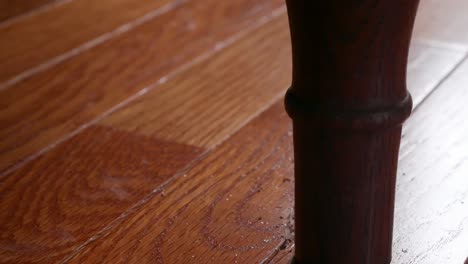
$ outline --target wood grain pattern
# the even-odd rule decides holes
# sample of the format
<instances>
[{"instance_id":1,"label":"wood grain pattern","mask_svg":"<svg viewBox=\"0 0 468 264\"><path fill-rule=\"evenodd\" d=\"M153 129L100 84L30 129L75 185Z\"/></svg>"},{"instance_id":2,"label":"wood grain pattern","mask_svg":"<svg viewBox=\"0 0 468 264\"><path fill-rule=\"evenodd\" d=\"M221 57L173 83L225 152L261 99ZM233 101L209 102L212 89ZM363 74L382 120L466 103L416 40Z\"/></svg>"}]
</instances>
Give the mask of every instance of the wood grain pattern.
<instances>
[{"instance_id":1,"label":"wood grain pattern","mask_svg":"<svg viewBox=\"0 0 468 264\"><path fill-rule=\"evenodd\" d=\"M28 12L38 8L47 4L55 2L57 0L17 0L13 1L7 0L2 0L0 3L0 23L3 21Z\"/></svg>"},{"instance_id":2,"label":"wood grain pattern","mask_svg":"<svg viewBox=\"0 0 468 264\"><path fill-rule=\"evenodd\" d=\"M103 120L102 124L129 131L208 148L213 147L248 119L247 117L262 109L283 92L290 80L290 51L286 20L282 17L257 30L251 37L243 39L234 47L228 49L213 59L199 65L153 91ZM409 61L408 74L408 85L417 105L427 96L443 77L451 71L463 57L465 53L442 48L435 48L422 42L412 45ZM268 43L262 40L269 38Z\"/></svg>"},{"instance_id":3,"label":"wood grain pattern","mask_svg":"<svg viewBox=\"0 0 468 264\"><path fill-rule=\"evenodd\" d=\"M225 50L211 59L192 68L154 90L105 119L101 124L122 129L127 131L206 148L211 148L219 143L241 127L250 119L282 96L291 79L290 68L291 70L289 36L287 20L284 14L239 41L236 45Z\"/></svg>"},{"instance_id":4,"label":"wood grain pattern","mask_svg":"<svg viewBox=\"0 0 468 264\"><path fill-rule=\"evenodd\" d=\"M226 40L239 32L258 25L262 21L268 18L272 11L283 6L284 2L267 0L252 2L247 0L233 1L194 1L167 14L160 16L137 28L46 71L5 90L0 91L0 121L1 125L0 136L0 170L4 170L36 154L43 149L64 139L71 133L83 128L123 101L136 97L156 87L172 73L186 63L191 63L202 54L208 56L227 46Z\"/></svg>"},{"instance_id":5,"label":"wood grain pattern","mask_svg":"<svg viewBox=\"0 0 468 264\"><path fill-rule=\"evenodd\" d=\"M437 263L462 263L468 256L467 241L468 237L468 180L466 176L468 169L468 127L465 121L468 111L466 104L468 97L468 61L466 61L436 90L424 102L410 119L404 129L404 136L402 142L400 169L397 183L395 223L394 263L428 264Z\"/></svg>"},{"instance_id":6,"label":"wood grain pattern","mask_svg":"<svg viewBox=\"0 0 468 264\"><path fill-rule=\"evenodd\" d=\"M180 144L147 138L108 128L94 126L31 163L0 182L0 263L42 263L57 262L120 217L129 209L177 172L182 170L196 157L202 153L201 149Z\"/></svg>"},{"instance_id":7,"label":"wood grain pattern","mask_svg":"<svg viewBox=\"0 0 468 264\"><path fill-rule=\"evenodd\" d=\"M448 1L432 0L425 0L421 2L416 20L415 29L415 34L418 38L440 42L451 45L455 47L461 46L467 48L468 46L468 36L467 32L468 18L467 14L468 10L468 2L464 0L452 0Z\"/></svg>"},{"instance_id":8,"label":"wood grain pattern","mask_svg":"<svg viewBox=\"0 0 468 264\"><path fill-rule=\"evenodd\" d=\"M285 241L291 239L292 221L291 215L292 191L292 135L290 123L284 111L282 102L279 102L226 141L184 175L162 189L140 210L134 213L103 237L92 242L75 256L69 263L261 263L267 261L269 256L281 248L287 248Z\"/></svg>"},{"instance_id":9,"label":"wood grain pattern","mask_svg":"<svg viewBox=\"0 0 468 264\"><path fill-rule=\"evenodd\" d=\"M314 2L303 0L288 0L287 4L291 31L293 58L293 82L285 97L286 110L293 121L295 168L295 246L294 263L301 264L321 263L334 264L344 263L353 264L390 264L391 260L395 183L402 124L410 114L412 107L412 100L406 88L406 68L413 24L419 0L405 1L360 1L356 3L346 4L341 1L328 1Z\"/></svg>"},{"instance_id":10,"label":"wood grain pattern","mask_svg":"<svg viewBox=\"0 0 468 264\"><path fill-rule=\"evenodd\" d=\"M139 186L146 185L138 192L138 187L124 186L121 192L112 185L113 179L107 178L101 179L99 173L109 173L124 168L141 177L145 177L144 173L137 169L140 165L139 160L146 160L145 164L155 162L138 156L139 151L134 149L128 142L113 146L115 138L101 143L113 150L103 153L97 150L103 146L98 144L95 151L87 151L87 144L93 144L102 137L102 133L93 127L69 142L58 148L51 151L15 173L6 177L9 183L27 181L29 188L53 188L41 182L45 179L49 182L65 183L69 186L82 185L91 182L103 185L110 182L106 187L89 189L77 189L78 197L65 198L62 203L71 205L62 207L45 202L39 205L46 211L59 212L65 216L60 219L54 220L55 213L49 217L45 217L37 221L54 222L58 227L40 222L34 223L44 227L34 238L29 235L35 226L27 225L21 225L13 227L4 224L3 232L8 239L2 240L5 251L1 252L0 259L7 261L11 260L26 262L44 261L47 255L49 260L54 261L58 260L71 250L78 247L105 227L132 205L140 201L143 197L160 184L162 179L167 179L172 173L164 173L158 178L151 181L139 178L133 179L131 183ZM253 32L239 45L239 49L228 49L208 63L204 63L188 71L181 74L180 79L188 79L194 87L200 84L193 80L199 73L198 69L206 67L208 71L229 61L232 65L226 69L245 67L239 74L253 74L247 72L252 70L256 77L265 75L259 82L245 83L246 87L244 92L240 92L238 84L229 79L213 78L208 78L207 74L201 75L209 81L201 86L208 87L216 83L215 89L221 87L228 92L242 94L247 98L255 98L250 107L240 108L226 108L220 112L225 112L236 117L232 119L234 125L230 125L227 130L219 131L216 135L216 140L210 139L211 144L217 144L238 128L272 101L284 88L289 79L289 74L276 74L277 78L272 78L277 71L269 72L270 67L277 67L282 62L288 59L287 50L279 57L266 57L267 53L262 54L265 58L253 64L247 63L249 57L263 48L277 48L287 43L288 34L286 21L283 17L269 27L259 32ZM71 149L83 150L82 156L88 158L84 160L72 155L63 166L55 166L49 170L54 173L44 175L41 167L35 164L46 164L50 163ZM17 187L10 187L11 193L3 192L12 196L0 205L0 209L10 214L14 211L12 206L17 206L18 195L28 191L21 185ZM122 158L136 156L128 160L129 164L122 164L114 168L119 161L105 161L106 156L115 151L118 146L128 152ZM262 43L265 38L278 33L278 40L283 40L273 45L262 45L244 55L238 56L254 44ZM165 99L154 102L158 106L155 110L177 107L177 100L169 100ZM179 93L185 90L177 90L177 81L165 84L160 87L162 91L174 90ZM56 236L54 228L63 228L73 239L67 240ZM78 219L82 221L84 217L81 210L90 211L90 215L86 215L86 220L92 222L86 228L80 227ZM72 169L71 179L61 179L62 175L68 175L64 168L73 168L75 167L84 168L76 170ZM92 207L92 202L101 202L95 208L81 209L77 211L75 204L84 204L84 207ZM68 189L56 194L50 194L48 200L56 200L61 198ZM28 211L16 212L17 219L27 218L32 214ZM212 96L217 90L207 90L200 94L200 99ZM129 189L136 194L121 202L118 196L125 196ZM259 63L267 63L269 67L262 71L255 70ZM105 162L107 166L95 168L90 161ZM102 201L98 201L101 191L105 197L109 192L111 197ZM259 90L265 85L272 85L272 90ZM182 151L180 158L187 158L186 162L196 156L184 156ZM102 207L110 206L109 212L100 212ZM178 122L179 115L172 115L172 122ZM12 239L12 233L23 234L17 238ZM44 244L49 246L36 250L32 249ZM178 128L164 127L176 133ZM163 163L169 161L162 157L157 160ZM152 165L160 169L165 168L157 163ZM152 146L145 141L143 136L141 144ZM88 202L87 196L98 197ZM71 232L77 229L81 229L79 234ZM177 159L178 155L173 152L172 158ZM203 111L203 107L197 110L200 115ZM91 178L79 178L89 174ZM125 108L118 112L125 112L129 109ZM159 124L147 118L148 122ZM146 94L143 101L150 95ZM151 108L146 111L151 114ZM160 150L170 156L165 150ZM174 163L176 167L182 165ZM114 127L109 129L114 132ZM194 152L199 155L199 150ZM28 207L20 203L20 206ZM6 214L4 221L8 218ZM128 177L132 175L122 175Z\"/></svg>"},{"instance_id":11,"label":"wood grain pattern","mask_svg":"<svg viewBox=\"0 0 468 264\"><path fill-rule=\"evenodd\" d=\"M277 126L285 121L274 114L266 124L261 121L271 114L264 114L222 145L204 161L190 172L159 193L164 199L155 196L142 210L125 221L109 234L95 242L73 258L71 263L91 263L110 262L173 263L177 260L186 263L217 263L221 260L227 263L246 263L242 256L248 256L249 261L254 256L266 261L274 252L273 247L263 252L259 258L257 251L233 253L213 253L230 247L222 247L228 242L247 237L243 232L253 229L231 227L224 219L233 219L231 208L240 208L236 204L249 188L263 188L254 204L258 206L282 194L275 189L278 183L272 184L267 180L246 174L242 164L261 164L249 173L268 171L260 160L264 151L271 151L272 147L264 148L263 142L253 143L238 141L263 139L267 142L278 141L263 133L276 133ZM429 97L405 126L401 152L400 170L397 188L397 201L395 229L394 263L430 264L435 263L462 263L466 256L467 233L464 228L466 219L466 192L468 188L465 173L468 164L465 149L468 133L461 124L465 115L464 100L468 95L464 86L459 84L467 83L468 62L465 62L455 75ZM252 225L258 224L258 215L275 223L273 215L285 218L285 212L277 212L268 207L277 203L283 208L291 208L292 202L288 196L264 208L245 209L241 214L250 218ZM217 212L212 221L223 219L222 224L213 224L217 235L225 238L212 241L202 237L205 222L198 218L206 217L207 212ZM251 148L263 150L252 155L253 161L237 160L244 155L236 151L253 151ZM291 171L286 172L281 162L273 161L280 166L270 175L291 175ZM285 259L288 253L281 250L269 263ZM235 180L230 178L243 179L237 185L229 186ZM265 233L266 241L278 235ZM279 152L283 154L292 151L280 148ZM187 244L183 241L197 241L193 244ZM228 168L221 171L217 169L224 166ZM215 250L205 248L215 245ZM187 250L187 255L178 253ZM281 116L280 109L274 110ZM257 139L251 139L253 133ZM452 129L461 126L460 130ZM209 178L204 182L201 178Z\"/></svg>"},{"instance_id":12,"label":"wood grain pattern","mask_svg":"<svg viewBox=\"0 0 468 264\"><path fill-rule=\"evenodd\" d=\"M272 260L266 263L277 264L290 264L292 259L293 259L294 253L294 246L293 245L283 250L281 250L271 259Z\"/></svg>"},{"instance_id":13,"label":"wood grain pattern","mask_svg":"<svg viewBox=\"0 0 468 264\"><path fill-rule=\"evenodd\" d=\"M66 3L55 7L34 16L28 17L4 26L0 25L0 35L2 39L0 43L0 89L35 73L34 67L46 66L49 60L54 59L60 61L80 52L80 49L72 50L94 39L95 40L87 45L95 45L118 34L118 27L142 17L145 14L153 10L161 10L161 12L155 11L153 16L166 12L177 5L171 0L141 1L119 0L105 0L101 1L79 0ZM125 28L121 28L120 33L136 25L127 24ZM67 52L72 52L62 58L57 57ZM84 46L81 50L88 48ZM102 39L95 39L101 36Z\"/></svg>"}]
</instances>

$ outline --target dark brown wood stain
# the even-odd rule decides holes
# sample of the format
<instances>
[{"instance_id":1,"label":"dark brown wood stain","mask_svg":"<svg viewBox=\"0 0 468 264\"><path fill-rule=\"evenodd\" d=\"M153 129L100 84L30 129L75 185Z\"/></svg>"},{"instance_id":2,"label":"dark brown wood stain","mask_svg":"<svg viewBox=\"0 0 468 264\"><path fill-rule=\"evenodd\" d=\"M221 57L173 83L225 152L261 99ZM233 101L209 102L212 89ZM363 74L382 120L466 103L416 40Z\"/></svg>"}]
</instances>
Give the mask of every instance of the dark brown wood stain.
<instances>
[{"instance_id":1,"label":"dark brown wood stain","mask_svg":"<svg viewBox=\"0 0 468 264\"><path fill-rule=\"evenodd\" d=\"M323 263L390 264L392 253L393 218L396 174L402 122L409 116L413 102L406 88L406 69L410 39L418 1L363 1L346 5L339 1L316 2L292 0L287 1L293 48L293 81L285 99L286 109L293 120L295 157L295 262L302 264Z\"/></svg>"},{"instance_id":2,"label":"dark brown wood stain","mask_svg":"<svg viewBox=\"0 0 468 264\"><path fill-rule=\"evenodd\" d=\"M133 135L113 129L94 126L57 148L14 173L3 178L0 184L0 191L2 198L0 202L0 262L19 263L36 263L56 261L91 238L118 218L126 211L202 153L202 149Z\"/></svg>"},{"instance_id":3,"label":"dark brown wood stain","mask_svg":"<svg viewBox=\"0 0 468 264\"><path fill-rule=\"evenodd\" d=\"M11 1L5 0L7 1L0 1L0 23L4 21L15 17L29 12L33 12L34 10L47 5L48 4L56 2L58 0L19 0Z\"/></svg>"}]
</instances>

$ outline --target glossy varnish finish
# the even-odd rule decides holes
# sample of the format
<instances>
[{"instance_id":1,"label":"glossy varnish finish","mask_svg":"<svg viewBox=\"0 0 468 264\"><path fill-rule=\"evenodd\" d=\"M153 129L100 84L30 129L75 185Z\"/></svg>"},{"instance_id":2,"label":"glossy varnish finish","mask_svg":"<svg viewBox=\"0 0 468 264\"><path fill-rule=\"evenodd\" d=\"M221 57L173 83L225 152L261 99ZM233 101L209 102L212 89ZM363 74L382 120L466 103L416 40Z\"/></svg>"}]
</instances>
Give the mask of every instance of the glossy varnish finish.
<instances>
[{"instance_id":1,"label":"glossy varnish finish","mask_svg":"<svg viewBox=\"0 0 468 264\"><path fill-rule=\"evenodd\" d=\"M59 65L28 73L30 77L7 87L0 94L0 131L9 131L0 138L9 151L0 155L1 172L0 187L0 263L288 263L294 253L293 170L292 127L282 105L282 97L291 80L291 64L288 22L283 0L241 1L102 1L72 0L10 21L11 30L21 39L28 39L28 29L47 27L60 17L69 16L71 21L81 14L85 19L79 23L96 25L75 31L78 43L62 37L49 46L23 42L24 52L37 59L18 62L21 75L35 64L48 63L53 56L64 58ZM403 130L397 183L393 254L393 264L463 263L467 256L467 213L466 147L468 143L464 124L468 70L463 35L463 1L447 1L442 9L437 1L421 1L422 20L418 21L408 62L408 89L413 96L415 112ZM140 21L148 13L159 14L116 35L111 27ZM108 33L112 34L97 45L82 50L79 43L87 43ZM428 26L427 18L451 24L439 32L436 26ZM73 31L75 25L62 21L55 32ZM112 9L115 16L95 18ZM2 58L15 51L0 48ZM82 6L79 13L70 12L70 6ZM69 57L63 55L77 48L81 51Z\"/></svg>"},{"instance_id":2,"label":"glossy varnish finish","mask_svg":"<svg viewBox=\"0 0 468 264\"><path fill-rule=\"evenodd\" d=\"M230 38L237 34L239 30L254 27L264 20L264 16L281 7L280 1L265 0L256 6L251 6L251 1L244 0L235 2L227 1L191 2L153 19L135 29L105 43L33 76L6 89L0 91L0 105L2 105L0 135L0 170L14 169L46 147L60 141L112 111L115 106L138 96L158 86L158 82L164 82L173 72L226 47ZM217 15L205 17L207 12L212 12ZM186 14L192 14L188 20ZM47 103L42 102L47 98ZM67 105L63 106L65 100Z\"/></svg>"},{"instance_id":3,"label":"glossy varnish finish","mask_svg":"<svg viewBox=\"0 0 468 264\"><path fill-rule=\"evenodd\" d=\"M125 107L56 148L10 175L6 175L3 192L7 198L0 203L0 212L13 212L15 206L25 209L14 217L8 214L0 215L4 234L21 234L14 237L8 235L1 241L6 248L16 245L23 245L24 251L0 251L1 258L22 262L29 261L60 260L70 255L82 244L102 236L106 231L104 227L116 224L124 212L136 210L131 206L156 195L160 199L158 187L173 177L181 174L185 166L199 158L205 148L213 148L245 124L249 120L274 102L282 95L283 89L290 81L290 74L285 74L271 82L272 67L287 70L291 65L279 63L289 59L287 48L277 57L267 56L262 50L275 50L288 44L287 20L277 18L274 23L269 24L269 29L252 31L237 47L229 47L209 61L203 62L162 85L142 98ZM252 82L237 83L223 76L233 71L232 67L243 70L236 71L242 76L251 78ZM29 199L19 199L23 193L30 193L34 199L51 201L60 200L59 204L46 202L30 205ZM44 215L28 225L12 225L24 221L24 216L32 214L38 212ZM198 87L186 96L174 97L188 89L184 82ZM209 72L230 60L230 65L208 77ZM277 42L267 43L262 41L265 37L275 35ZM232 116L228 125L217 115ZM196 102L213 102L213 107L201 106ZM61 237L49 232L55 228L65 235ZM263 54L255 61L248 60L253 54ZM48 247L36 252L34 248L47 243ZM259 63L271 65L271 68L258 68ZM54 221L56 214L61 214L60 224ZM197 115L204 117L206 123L196 119ZM272 88L265 94L262 88L268 86ZM234 107L242 105L236 100L243 99L243 108ZM89 221L85 228L79 225L84 221ZM223 88L219 96L212 95L220 91L219 87ZM52 216L43 212L55 212ZM170 138L168 131L174 132ZM257 98L249 101L244 98ZM48 164L54 165L48 170ZM189 119L184 119L185 112ZM190 116L195 119L190 123ZM80 148L73 148L80 143Z\"/></svg>"},{"instance_id":4,"label":"glossy varnish finish","mask_svg":"<svg viewBox=\"0 0 468 264\"><path fill-rule=\"evenodd\" d=\"M84 0L78 1L67 1L55 8L51 8L37 14L4 25L0 24L0 34L2 38L0 47L3 51L0 55L0 90L15 83L66 59L74 56L89 48L119 35L128 30L141 24L140 20L146 20L156 17L169 11L182 3L175 4L170 0L144 1L112 0L96 1ZM118 16L110 15L114 13L122 14Z\"/></svg>"},{"instance_id":5,"label":"glossy varnish finish","mask_svg":"<svg viewBox=\"0 0 468 264\"><path fill-rule=\"evenodd\" d=\"M18 16L34 12L36 10L47 5L55 2L59 2L61 0L21 0L11 1L5 0L0 2L0 23L9 19L12 19Z\"/></svg>"},{"instance_id":6,"label":"glossy varnish finish","mask_svg":"<svg viewBox=\"0 0 468 264\"><path fill-rule=\"evenodd\" d=\"M410 39L418 1L364 1L347 5L340 1L331 1L319 3L292 0L287 2L293 47L293 83L285 98L286 108L294 123L295 169L295 259L297 263L342 263L369 264L376 263L389 264L391 260L393 213L397 164L402 122L409 116L412 106L412 100L406 88L406 67ZM320 11L314 16L309 15L316 10Z\"/></svg>"},{"instance_id":7,"label":"glossy varnish finish","mask_svg":"<svg viewBox=\"0 0 468 264\"><path fill-rule=\"evenodd\" d=\"M32 162L15 173L4 178L0 183L0 192L2 196L0 203L0 258L3 263L38 263L59 261L93 236L117 219L160 185L186 166L204 150L199 148L137 136L109 128L94 126Z\"/></svg>"},{"instance_id":8,"label":"glossy varnish finish","mask_svg":"<svg viewBox=\"0 0 468 264\"><path fill-rule=\"evenodd\" d=\"M232 133L242 127L254 115L264 110L284 94L284 88L291 82L291 77L288 72L291 67L288 25L283 9L266 25L243 36L235 46L229 47L209 60L195 66L152 91L102 121L103 124L132 132L197 146L204 148L211 148L217 145ZM271 56L265 51L275 52L275 56ZM267 37L271 41L264 41Z\"/></svg>"},{"instance_id":9,"label":"glossy varnish finish","mask_svg":"<svg viewBox=\"0 0 468 264\"><path fill-rule=\"evenodd\" d=\"M73 257L71 263L262 263L269 260L280 250L289 247L292 241L293 222L291 205L293 184L292 173L293 164L292 155L292 133L290 123L281 103L277 102L273 107L251 122L208 155L188 172L160 190L141 210L132 214L124 221L103 238L89 244L87 248Z\"/></svg>"}]
</instances>

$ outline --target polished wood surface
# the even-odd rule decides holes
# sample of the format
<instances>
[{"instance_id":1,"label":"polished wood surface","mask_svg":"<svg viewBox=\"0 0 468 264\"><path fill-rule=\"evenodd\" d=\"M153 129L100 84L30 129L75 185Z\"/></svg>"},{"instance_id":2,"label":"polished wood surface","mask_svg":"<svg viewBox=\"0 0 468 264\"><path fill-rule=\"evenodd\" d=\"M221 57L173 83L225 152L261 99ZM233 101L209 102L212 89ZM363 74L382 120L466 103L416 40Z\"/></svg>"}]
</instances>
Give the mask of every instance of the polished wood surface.
<instances>
[{"instance_id":1,"label":"polished wood surface","mask_svg":"<svg viewBox=\"0 0 468 264\"><path fill-rule=\"evenodd\" d=\"M287 263L294 252L293 203L293 161L291 125L282 105L282 98L291 78L291 63L288 24L284 2L279 0L243 1L186 1L168 2L173 8L109 38L40 71L27 73L29 77L5 87L0 93L1 174L0 185L0 263L237 263ZM466 148L468 141L464 121L468 70L462 22L450 24L450 34L458 39L443 38L443 26L425 26L427 22L417 20L408 65L408 87L414 98L414 113L403 129L396 193L393 257L393 264L463 263L467 257L467 211ZM99 37L158 9L158 1L132 1L144 10L133 15L131 8L115 9L115 17L102 17L106 25L90 35L83 34L78 43L47 47L37 46L34 41L23 43L25 52L40 59L30 65L28 60L19 63L19 72L9 75L8 80ZM442 9L437 1L422 1L420 18L429 17L447 23L464 20L463 1L447 1ZM51 23L69 5L87 0L75 0L29 16L17 17L9 27L27 41L29 24ZM97 17L89 17L83 23L97 24ZM70 24L63 24L56 32L66 32ZM1 56L5 57L13 51L1 48ZM82 10L91 12L95 6L84 5ZM109 8L98 1L94 4L104 9ZM112 5L118 1L105 1L106 5ZM0 33L0 46L5 40ZM41 54L46 48L52 53Z\"/></svg>"},{"instance_id":2,"label":"polished wood surface","mask_svg":"<svg viewBox=\"0 0 468 264\"><path fill-rule=\"evenodd\" d=\"M2 125L0 129L0 169L9 171L18 165L40 154L44 148L65 140L72 134L77 133L129 101L158 86L158 82L164 82L172 74L183 69L224 47L236 38L240 30L258 26L268 15L281 6L278 1L264 0L264 4L252 6L250 0L218 2L214 0L202 2L194 1L148 21L134 30L125 33L98 46L18 83L6 89L0 90L0 100L3 110L0 114ZM191 13L190 22L186 20L187 12ZM218 15L206 17L208 11ZM42 103L46 97L48 103ZM62 107L64 100L68 104Z\"/></svg>"},{"instance_id":3,"label":"polished wood surface","mask_svg":"<svg viewBox=\"0 0 468 264\"><path fill-rule=\"evenodd\" d=\"M54 161L69 151L68 143L55 148L11 175L5 176L9 183L5 190L8 198L4 203L0 203L0 211L11 211L12 200L20 200L17 196L25 192L29 186L36 186L53 191L52 199L62 198L63 206L45 203L39 205L42 210L60 212L63 216L61 223L63 230L73 238L73 242L67 241L68 237L60 238L45 232L36 235L29 246L33 247L54 239L56 244L49 243L50 251L31 252L25 251L20 255L10 255L11 259L17 258L22 260L41 259L53 255L59 258L68 253L77 245L85 242L92 237L94 233L129 208L130 204L142 199L180 169L203 153L202 147L211 148L217 145L241 127L249 120L281 97L284 92L283 88L290 82L289 74L281 75L283 79L271 77L289 69L291 65L280 63L288 60L291 49L286 49L276 57L269 56L261 50L276 50L287 45L289 41L286 20L277 18L274 23L269 24L270 29L262 28L253 32L235 47L229 47L209 60L195 66L121 109L74 137L71 142L82 141L80 149L85 152L72 155L59 163ZM106 199L113 205L102 218L98 213L92 223L78 232L74 229L81 216L82 211L92 210L92 202L101 203ZM31 231L32 226L10 226L5 223L4 233L16 229L25 233L23 237L16 237L16 243L31 240L27 231ZM241 76L249 76L253 83L239 83L230 78L225 78L228 72L235 71ZM38 225L47 230L56 224L48 217L44 217ZM78 196L71 195L63 197L63 193L74 192L60 185L65 179L69 188L80 188ZM54 163L53 173L44 173L43 165ZM108 139L96 146L86 146L101 137ZM126 138L118 135L139 135L128 139L133 144L120 142ZM263 42L265 38L274 35L276 42ZM200 102L210 102L211 107L197 107ZM68 170L75 162L82 164L80 168ZM107 158L112 152L121 153L120 157ZM15 183L18 179L28 182L27 186ZM179 96L189 88L194 90L185 96ZM131 184L144 184L145 186L139 190ZM120 159L128 155L132 157L126 163ZM254 61L249 59L256 54L263 54ZM21 222L23 214L19 214L15 222ZM223 69L219 67L227 61L231 62ZM94 188L85 188L89 182L93 183ZM271 68L258 67L264 64L271 65ZM271 87L268 93L264 93L264 87ZM184 149L183 144L191 144L190 148ZM103 172L109 172L111 176L102 176ZM24 200L24 208L28 207L28 200ZM5 216L5 221L11 222L12 218ZM212 95L220 91L220 86L224 89L216 96ZM231 117L227 119L219 118L219 115ZM173 131L171 136L162 131ZM155 142L151 144L150 138L155 138ZM50 184L43 182L45 176ZM105 183L115 179L115 183ZM111 148L107 153L105 146ZM170 146L167 142L171 142L175 146ZM201 116L205 120L197 120ZM31 171L31 166L37 169Z\"/></svg>"},{"instance_id":4,"label":"polished wood surface","mask_svg":"<svg viewBox=\"0 0 468 264\"><path fill-rule=\"evenodd\" d=\"M285 107L293 121L295 170L295 248L294 263L303 264L321 263L326 264L390 264L392 255L393 219L396 175L402 124L409 116L412 109L412 99L406 88L406 72L410 40L419 0L386 1L363 1L346 5L341 1L329 1L317 3L305 0L288 0L287 4L291 34L293 58L293 81L285 96Z\"/></svg>"},{"instance_id":5,"label":"polished wood surface","mask_svg":"<svg viewBox=\"0 0 468 264\"><path fill-rule=\"evenodd\" d=\"M90 243L88 247L74 256L71 263L99 262L104 263L149 263L153 261L157 263L262 263L281 248L285 247L285 238L291 243L291 234L293 226L291 206L293 182L291 173L293 162L290 155L284 155L292 152L292 131L282 104L278 102L271 108L251 122L209 154L183 175L161 189L139 210L132 214L95 243Z\"/></svg>"},{"instance_id":6,"label":"polished wood surface","mask_svg":"<svg viewBox=\"0 0 468 264\"><path fill-rule=\"evenodd\" d=\"M0 254L1 261L9 263L24 262L48 262L59 261L75 249L111 224L171 177L203 152L203 150L190 146L134 135L114 129L98 126L92 126L81 133L3 179L0 188L2 195L0 203L0 232L2 236Z\"/></svg>"},{"instance_id":7,"label":"polished wood surface","mask_svg":"<svg viewBox=\"0 0 468 264\"><path fill-rule=\"evenodd\" d=\"M62 0L18 0L12 1L6 0L2 0L0 3L0 23L1 23L10 19L13 19L18 16L30 14L36 12L42 8L43 9L54 3L60 2Z\"/></svg>"},{"instance_id":8,"label":"polished wood surface","mask_svg":"<svg viewBox=\"0 0 468 264\"><path fill-rule=\"evenodd\" d=\"M0 34L2 38L0 45L1 52L0 57L0 88L10 86L66 59L75 56L91 47L96 46L129 30L140 25L142 21L157 17L173 9L179 5L170 0L144 1L116 0L104 0L100 1L86 0L68 1L54 8L50 8L35 15L9 23L0 24ZM5 3L14 1L1 1Z\"/></svg>"},{"instance_id":9,"label":"polished wood surface","mask_svg":"<svg viewBox=\"0 0 468 264\"><path fill-rule=\"evenodd\" d=\"M248 33L239 43L232 47L228 47L220 53L215 55L209 60L196 65L141 97L102 121L105 125L131 132L197 146L203 148L212 148L227 138L230 134L246 124L252 117L263 111L284 94L284 89L291 81L290 74L285 74L291 67L290 59L291 50L288 45L289 39L288 25L284 18L284 8L275 16L270 17L271 21L265 26ZM267 51L276 51L275 56L270 56ZM266 93L264 87L269 87ZM271 41L264 40L271 37Z\"/></svg>"}]
</instances>

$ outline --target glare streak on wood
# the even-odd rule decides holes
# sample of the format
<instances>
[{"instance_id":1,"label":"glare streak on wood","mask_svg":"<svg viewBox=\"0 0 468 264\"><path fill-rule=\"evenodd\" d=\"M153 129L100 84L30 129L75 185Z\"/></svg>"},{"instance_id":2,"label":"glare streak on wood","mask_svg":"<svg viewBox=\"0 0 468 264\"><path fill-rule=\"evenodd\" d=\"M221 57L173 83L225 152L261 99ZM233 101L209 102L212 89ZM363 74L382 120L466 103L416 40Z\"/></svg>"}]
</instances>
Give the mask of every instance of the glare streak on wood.
<instances>
[{"instance_id":1,"label":"glare streak on wood","mask_svg":"<svg viewBox=\"0 0 468 264\"><path fill-rule=\"evenodd\" d=\"M152 84L175 71L185 64L192 65L193 61L208 54L213 54L215 47L226 48L221 43L245 30L257 27L270 18L272 12L285 4L280 1L265 1L254 7L250 5L250 1L243 0L234 2L191 2L151 21L106 43L83 53L79 56L64 62L32 78L0 92L0 103L2 107L0 114L1 129L0 134L0 169L4 175L34 158L46 148L67 139L67 136L99 118L110 109L138 93L146 87L156 88ZM218 10L208 20L204 14L208 10ZM188 19L196 24L195 28L187 27Z\"/></svg>"}]
</instances>

